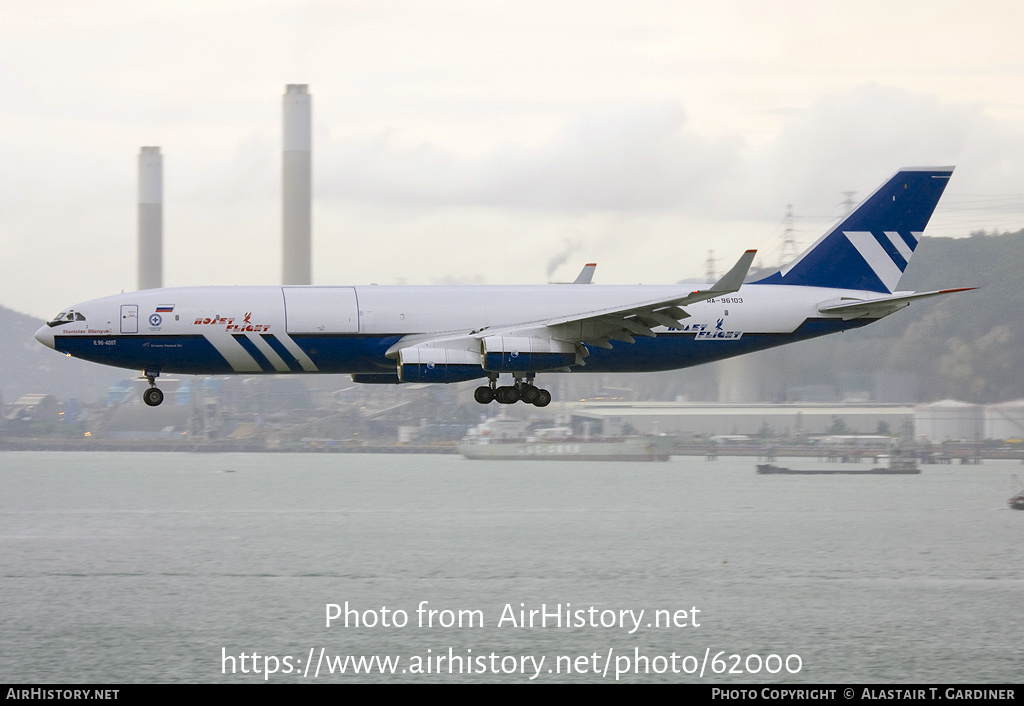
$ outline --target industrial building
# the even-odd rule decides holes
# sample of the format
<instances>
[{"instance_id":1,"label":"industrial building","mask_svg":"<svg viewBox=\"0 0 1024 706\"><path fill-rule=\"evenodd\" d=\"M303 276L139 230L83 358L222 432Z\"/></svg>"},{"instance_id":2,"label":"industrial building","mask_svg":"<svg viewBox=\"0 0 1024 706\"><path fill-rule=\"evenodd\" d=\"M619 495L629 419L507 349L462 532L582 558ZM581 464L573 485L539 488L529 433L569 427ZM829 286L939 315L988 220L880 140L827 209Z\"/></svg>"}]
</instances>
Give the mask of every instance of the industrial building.
<instances>
[{"instance_id":1,"label":"industrial building","mask_svg":"<svg viewBox=\"0 0 1024 706\"><path fill-rule=\"evenodd\" d=\"M916 405L880 404L756 403L743 404L648 402L577 402L568 405L574 418L593 422L595 433L621 433L624 428L644 433L668 433L686 437L700 436L704 437L738 435L795 438L827 434L875 434L898 435L929 443L952 441L1004 440L1024 438L1024 399L987 406L952 400L944 400L933 403Z\"/></svg>"},{"instance_id":2,"label":"industrial building","mask_svg":"<svg viewBox=\"0 0 1024 706\"><path fill-rule=\"evenodd\" d=\"M894 434L911 429L914 419L914 406L899 405L798 403L794 404L758 403L742 404L651 402L581 402L570 405L574 418L596 422L595 433L615 434L627 427L643 433L670 433L681 437L742 435L798 438L806 436L832 433L859 434L875 434L885 429Z\"/></svg>"}]
</instances>

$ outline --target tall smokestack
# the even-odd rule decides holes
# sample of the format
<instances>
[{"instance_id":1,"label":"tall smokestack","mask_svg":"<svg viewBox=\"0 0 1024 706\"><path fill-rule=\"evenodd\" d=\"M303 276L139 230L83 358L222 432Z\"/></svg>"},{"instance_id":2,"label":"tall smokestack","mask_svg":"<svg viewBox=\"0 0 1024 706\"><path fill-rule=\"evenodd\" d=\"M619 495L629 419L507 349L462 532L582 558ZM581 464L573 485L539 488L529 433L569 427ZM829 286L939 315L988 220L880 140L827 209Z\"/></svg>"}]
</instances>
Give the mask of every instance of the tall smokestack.
<instances>
[{"instance_id":1,"label":"tall smokestack","mask_svg":"<svg viewBox=\"0 0 1024 706\"><path fill-rule=\"evenodd\" d=\"M159 146L142 146L139 154L138 175L138 286L139 290L162 287L163 173L163 162Z\"/></svg>"},{"instance_id":2,"label":"tall smokestack","mask_svg":"<svg viewBox=\"0 0 1024 706\"><path fill-rule=\"evenodd\" d=\"M311 284L311 98L306 84L288 84L283 99L283 183L282 194L283 236L283 285Z\"/></svg>"}]
</instances>

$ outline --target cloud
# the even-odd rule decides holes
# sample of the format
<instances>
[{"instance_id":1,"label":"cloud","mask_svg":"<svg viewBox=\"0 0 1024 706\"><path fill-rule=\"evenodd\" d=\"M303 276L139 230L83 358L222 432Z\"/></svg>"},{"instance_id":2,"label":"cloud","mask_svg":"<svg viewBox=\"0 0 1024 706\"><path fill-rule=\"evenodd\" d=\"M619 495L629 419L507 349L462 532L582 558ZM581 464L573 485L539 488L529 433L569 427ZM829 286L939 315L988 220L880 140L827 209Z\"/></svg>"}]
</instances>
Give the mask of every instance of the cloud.
<instances>
[{"instance_id":1,"label":"cloud","mask_svg":"<svg viewBox=\"0 0 1024 706\"><path fill-rule=\"evenodd\" d=\"M384 131L374 141L333 141L318 152L317 197L330 201L359 202L403 209L476 208L544 213L677 213L700 219L779 222L788 203L800 214L837 214L844 192L855 191L857 201L902 166L957 164L956 191L1002 193L1024 191L1024 172L1018 167L1024 156L1024 130L989 116L980 105L944 101L935 95L868 83L843 92L818 98L805 108L790 110L776 137L761 148L751 148L739 134L706 135L689 128L684 109L673 103L638 105L625 109L592 110L572 117L546 139L532 145L507 145L476 156L463 156L450 146L430 143L404 144L399 133Z\"/></svg>"},{"instance_id":2,"label":"cloud","mask_svg":"<svg viewBox=\"0 0 1024 706\"><path fill-rule=\"evenodd\" d=\"M1024 190L1024 173L1018 168L1024 153L1024 131L988 116L981 106L944 101L934 95L867 83L844 93L820 97L805 109L792 113L777 137L761 154L751 155L745 172L755 187L748 190L752 197L741 209L752 216L763 217L783 203L803 204L801 208L825 212L840 201L842 191L858 190L857 201L902 166L958 165L954 190L1002 193ZM995 183L985 175L993 172L1001 174L1002 184Z\"/></svg>"},{"instance_id":3,"label":"cloud","mask_svg":"<svg viewBox=\"0 0 1024 706\"><path fill-rule=\"evenodd\" d=\"M410 206L462 206L574 212L660 210L685 207L700 210L715 182L736 169L741 141L735 138L706 138L687 128L684 111L677 105L667 104L578 115L545 141L535 146L509 146L475 158L461 158L452 151L426 144L414 146L401 145L395 135L384 133L372 143L339 142L327 146L318 163L331 165L320 177L320 194L323 198L388 202Z\"/></svg>"}]
</instances>

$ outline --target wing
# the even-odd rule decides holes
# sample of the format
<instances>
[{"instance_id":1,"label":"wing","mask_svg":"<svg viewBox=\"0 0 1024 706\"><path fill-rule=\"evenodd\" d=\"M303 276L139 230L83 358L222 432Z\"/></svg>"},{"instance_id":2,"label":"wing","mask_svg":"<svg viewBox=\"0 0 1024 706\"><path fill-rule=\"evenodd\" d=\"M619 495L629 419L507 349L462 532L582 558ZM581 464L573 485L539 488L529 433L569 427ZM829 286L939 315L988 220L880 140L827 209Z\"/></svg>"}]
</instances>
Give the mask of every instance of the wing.
<instances>
[{"instance_id":1,"label":"wing","mask_svg":"<svg viewBox=\"0 0 1024 706\"><path fill-rule=\"evenodd\" d=\"M568 317L541 322L550 331L553 338L565 341L581 342L597 347L610 348L612 339L634 343L634 335L652 337L657 336L653 330L656 326L681 327L681 320L689 317L683 306L725 295L739 290L755 256L757 250L747 250L730 270L717 282L708 289L692 291L673 298L638 302L610 309L584 312Z\"/></svg>"},{"instance_id":2,"label":"wing","mask_svg":"<svg viewBox=\"0 0 1024 706\"><path fill-rule=\"evenodd\" d=\"M398 360L400 380L407 382L453 382L481 377L481 367L490 372L529 372L569 370L571 365L583 365L588 352L584 344L610 349L612 340L635 343L634 335L655 337L656 326L680 327L680 320L689 316L682 307L734 292L739 290L756 254L756 250L747 250L727 274L708 289L683 292L672 298L641 301L606 309L586 311L562 318L529 321L471 331L406 336L391 346L385 356Z\"/></svg>"}]
</instances>

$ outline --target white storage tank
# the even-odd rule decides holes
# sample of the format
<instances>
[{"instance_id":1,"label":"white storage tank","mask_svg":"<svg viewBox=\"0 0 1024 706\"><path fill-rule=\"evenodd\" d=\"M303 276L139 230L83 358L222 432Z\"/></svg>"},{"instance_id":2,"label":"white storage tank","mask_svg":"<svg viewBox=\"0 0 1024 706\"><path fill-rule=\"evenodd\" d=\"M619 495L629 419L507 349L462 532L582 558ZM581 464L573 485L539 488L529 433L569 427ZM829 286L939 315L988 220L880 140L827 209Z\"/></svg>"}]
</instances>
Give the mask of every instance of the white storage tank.
<instances>
[{"instance_id":1,"label":"white storage tank","mask_svg":"<svg viewBox=\"0 0 1024 706\"><path fill-rule=\"evenodd\" d=\"M989 439L1024 439L1024 399L1015 400L986 406L984 412L984 438Z\"/></svg>"},{"instance_id":2,"label":"white storage tank","mask_svg":"<svg viewBox=\"0 0 1024 706\"><path fill-rule=\"evenodd\" d=\"M917 406L915 410L915 429L918 437L926 437L931 443L939 443L952 440L976 441L984 438L983 409L980 405L954 400L944 400Z\"/></svg>"}]
</instances>

